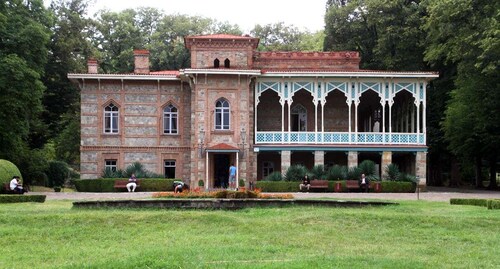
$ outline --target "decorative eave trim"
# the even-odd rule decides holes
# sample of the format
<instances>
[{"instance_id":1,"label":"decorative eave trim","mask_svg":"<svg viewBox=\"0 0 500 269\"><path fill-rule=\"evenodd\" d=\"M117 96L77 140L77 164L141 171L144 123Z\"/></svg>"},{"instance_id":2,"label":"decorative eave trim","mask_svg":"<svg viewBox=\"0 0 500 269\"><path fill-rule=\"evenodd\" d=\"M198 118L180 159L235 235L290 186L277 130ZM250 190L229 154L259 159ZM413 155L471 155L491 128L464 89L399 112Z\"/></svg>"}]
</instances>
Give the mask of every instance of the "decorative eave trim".
<instances>
[{"instance_id":1,"label":"decorative eave trim","mask_svg":"<svg viewBox=\"0 0 500 269\"><path fill-rule=\"evenodd\" d=\"M178 81L182 80L177 76L157 75L147 75L125 74L80 74L68 73L68 79L73 80L85 79L108 80L144 80L163 81L167 80L172 81Z\"/></svg>"},{"instance_id":2,"label":"decorative eave trim","mask_svg":"<svg viewBox=\"0 0 500 269\"><path fill-rule=\"evenodd\" d=\"M347 151L370 152L380 152L384 151L399 152L427 152L427 146L408 146L404 147L390 146L372 146L374 147L354 145L350 146L330 146L332 147L324 146L279 146L258 146L254 147L254 152L269 151L328 151Z\"/></svg>"},{"instance_id":3,"label":"decorative eave trim","mask_svg":"<svg viewBox=\"0 0 500 269\"><path fill-rule=\"evenodd\" d=\"M414 73L408 73L402 72L400 73L390 72L329 72L316 71L306 72L276 72L270 71L262 74L261 77L313 77L317 78L330 77L339 77L346 78L344 77L357 78L420 78L426 78L431 79L439 77L439 74L430 72Z\"/></svg>"},{"instance_id":4,"label":"decorative eave trim","mask_svg":"<svg viewBox=\"0 0 500 269\"><path fill-rule=\"evenodd\" d=\"M234 69L181 69L180 71L180 75L186 75L205 74L226 75L242 75L257 76L261 75L261 70L256 70Z\"/></svg>"}]
</instances>

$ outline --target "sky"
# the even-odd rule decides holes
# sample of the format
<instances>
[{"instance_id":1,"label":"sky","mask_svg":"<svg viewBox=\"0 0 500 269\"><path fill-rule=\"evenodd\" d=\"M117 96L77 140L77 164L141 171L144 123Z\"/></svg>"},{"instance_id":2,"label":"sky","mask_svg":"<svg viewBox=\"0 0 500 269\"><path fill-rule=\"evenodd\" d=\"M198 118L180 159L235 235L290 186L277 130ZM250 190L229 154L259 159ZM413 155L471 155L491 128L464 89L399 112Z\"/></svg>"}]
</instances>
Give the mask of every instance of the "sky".
<instances>
[{"instance_id":1,"label":"sky","mask_svg":"<svg viewBox=\"0 0 500 269\"><path fill-rule=\"evenodd\" d=\"M238 24L244 33L248 33L257 24L263 25L283 22L287 25L293 25L302 30L308 30L313 32L324 29L324 25L325 5L327 0L311 0L303 1L281 0L252 0L248 1L234 0L94 0L94 3L88 13L93 14L97 11L104 8L114 11L120 11L127 8L148 7L154 7L165 11L165 14L184 14L193 16L196 15L211 18L223 22L227 21L232 24ZM51 0L44 0L47 6Z\"/></svg>"}]
</instances>

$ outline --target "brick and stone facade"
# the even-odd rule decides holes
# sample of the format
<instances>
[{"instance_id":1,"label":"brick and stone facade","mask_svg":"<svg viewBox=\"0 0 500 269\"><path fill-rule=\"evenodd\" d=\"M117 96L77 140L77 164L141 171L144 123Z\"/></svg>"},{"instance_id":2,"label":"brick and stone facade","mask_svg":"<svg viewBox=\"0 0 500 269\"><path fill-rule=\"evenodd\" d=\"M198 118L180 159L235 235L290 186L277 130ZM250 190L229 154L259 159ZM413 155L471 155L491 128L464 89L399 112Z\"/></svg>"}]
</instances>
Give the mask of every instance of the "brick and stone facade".
<instances>
[{"instance_id":1,"label":"brick and stone facade","mask_svg":"<svg viewBox=\"0 0 500 269\"><path fill-rule=\"evenodd\" d=\"M71 74L67 76L81 88L81 178L98 178L106 167L122 169L136 161L142 163L146 169L167 176L179 178L195 186L201 179L207 188L227 186L228 166L233 163L238 169L237 177L247 182L257 180L274 171L284 172L290 165L302 164L310 168L317 164L355 166L365 158L375 159L381 169L396 159L402 166L402 170L417 175L425 185L425 136L426 132L425 115L426 83L437 75L433 73L410 72L368 71L359 69L360 58L358 52L256 52L259 40L248 36L210 35L184 37L185 45L191 52L191 67L180 70L153 72L149 70L149 51L134 50L135 69L133 74L98 74L96 60L88 60L88 74Z\"/></svg>"}]
</instances>

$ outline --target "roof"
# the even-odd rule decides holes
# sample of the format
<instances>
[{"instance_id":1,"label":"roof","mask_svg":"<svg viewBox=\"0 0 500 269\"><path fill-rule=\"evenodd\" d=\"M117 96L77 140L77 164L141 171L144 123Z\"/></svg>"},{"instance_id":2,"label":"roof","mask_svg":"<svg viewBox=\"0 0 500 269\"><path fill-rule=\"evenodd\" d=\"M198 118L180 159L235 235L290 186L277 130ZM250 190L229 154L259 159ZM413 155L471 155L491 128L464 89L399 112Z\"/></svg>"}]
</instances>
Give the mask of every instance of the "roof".
<instances>
[{"instance_id":1,"label":"roof","mask_svg":"<svg viewBox=\"0 0 500 269\"><path fill-rule=\"evenodd\" d=\"M207 152L239 152L239 149L230 145L224 143L220 143L206 149Z\"/></svg>"},{"instance_id":2,"label":"roof","mask_svg":"<svg viewBox=\"0 0 500 269\"><path fill-rule=\"evenodd\" d=\"M273 69L261 69L262 76L285 76L322 77L411 77L418 78L422 77L431 78L435 78L439 77L439 73L435 72L402 71L374 70L364 70L356 69L358 70L340 69Z\"/></svg>"},{"instance_id":3,"label":"roof","mask_svg":"<svg viewBox=\"0 0 500 269\"><path fill-rule=\"evenodd\" d=\"M242 36L238 35L222 34L213 34L211 35L203 35L191 36L187 36L184 38L197 39L256 39L252 37L247 35Z\"/></svg>"}]
</instances>

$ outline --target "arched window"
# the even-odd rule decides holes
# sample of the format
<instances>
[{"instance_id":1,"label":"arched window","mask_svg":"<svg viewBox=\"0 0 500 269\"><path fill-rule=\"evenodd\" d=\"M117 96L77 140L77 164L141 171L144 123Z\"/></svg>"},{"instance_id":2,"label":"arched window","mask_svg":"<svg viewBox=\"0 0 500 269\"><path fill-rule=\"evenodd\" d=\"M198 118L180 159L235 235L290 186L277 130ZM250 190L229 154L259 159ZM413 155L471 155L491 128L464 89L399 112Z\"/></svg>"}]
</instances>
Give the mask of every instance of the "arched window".
<instances>
[{"instance_id":1,"label":"arched window","mask_svg":"<svg viewBox=\"0 0 500 269\"><path fill-rule=\"evenodd\" d=\"M164 134L177 134L178 132L178 111L176 107L171 104L170 104L164 108L163 113L163 126Z\"/></svg>"},{"instance_id":2,"label":"arched window","mask_svg":"<svg viewBox=\"0 0 500 269\"><path fill-rule=\"evenodd\" d=\"M214 68L219 68L220 64L220 61L217 57L214 61Z\"/></svg>"},{"instance_id":3,"label":"arched window","mask_svg":"<svg viewBox=\"0 0 500 269\"><path fill-rule=\"evenodd\" d=\"M226 68L230 68L230 60L226 58L224 62L224 67Z\"/></svg>"},{"instance_id":4,"label":"arched window","mask_svg":"<svg viewBox=\"0 0 500 269\"><path fill-rule=\"evenodd\" d=\"M216 102L215 117L215 129L218 130L229 130L230 128L230 107L229 103L226 99L222 98Z\"/></svg>"},{"instance_id":5,"label":"arched window","mask_svg":"<svg viewBox=\"0 0 500 269\"><path fill-rule=\"evenodd\" d=\"M299 104L298 104L291 109L291 130L294 131L306 131L307 129L307 112L306 108Z\"/></svg>"},{"instance_id":6,"label":"arched window","mask_svg":"<svg viewBox=\"0 0 500 269\"><path fill-rule=\"evenodd\" d=\"M109 105L105 107L104 114L104 133L114 134L118 133L119 129L119 108L112 103L109 104Z\"/></svg>"}]
</instances>

